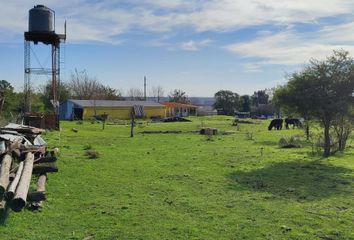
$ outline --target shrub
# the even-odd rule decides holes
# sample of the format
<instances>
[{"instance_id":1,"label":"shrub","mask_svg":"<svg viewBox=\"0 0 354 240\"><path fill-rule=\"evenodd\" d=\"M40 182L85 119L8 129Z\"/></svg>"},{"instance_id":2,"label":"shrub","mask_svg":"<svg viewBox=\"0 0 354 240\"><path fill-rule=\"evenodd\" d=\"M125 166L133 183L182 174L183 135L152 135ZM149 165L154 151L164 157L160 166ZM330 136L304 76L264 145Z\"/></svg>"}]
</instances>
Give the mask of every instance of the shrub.
<instances>
[{"instance_id":1,"label":"shrub","mask_svg":"<svg viewBox=\"0 0 354 240\"><path fill-rule=\"evenodd\" d=\"M303 147L301 145L299 136L295 135L294 136L286 137L282 137L279 141L279 147L282 148L299 148Z\"/></svg>"}]
</instances>

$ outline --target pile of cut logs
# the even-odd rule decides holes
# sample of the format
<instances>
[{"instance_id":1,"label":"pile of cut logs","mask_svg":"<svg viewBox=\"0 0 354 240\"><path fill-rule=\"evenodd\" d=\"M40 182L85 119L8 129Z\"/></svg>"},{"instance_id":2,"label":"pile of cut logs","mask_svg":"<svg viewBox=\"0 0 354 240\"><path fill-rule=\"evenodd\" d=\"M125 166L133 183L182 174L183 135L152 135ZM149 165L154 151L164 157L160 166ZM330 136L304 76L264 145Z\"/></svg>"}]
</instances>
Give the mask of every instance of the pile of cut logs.
<instances>
[{"instance_id":1,"label":"pile of cut logs","mask_svg":"<svg viewBox=\"0 0 354 240\"><path fill-rule=\"evenodd\" d=\"M7 126L0 128L0 153L1 157L0 176L0 212L6 212L10 207L13 211L20 212L29 202L28 207L35 210L42 206L42 202L46 199L45 192L45 186L48 172L57 172L56 159L58 148L51 151L47 151L46 143L40 135L46 130L27 126L10 123ZM33 178L37 180L37 187L35 191L30 192L30 187L32 175L36 175Z\"/></svg>"}]
</instances>

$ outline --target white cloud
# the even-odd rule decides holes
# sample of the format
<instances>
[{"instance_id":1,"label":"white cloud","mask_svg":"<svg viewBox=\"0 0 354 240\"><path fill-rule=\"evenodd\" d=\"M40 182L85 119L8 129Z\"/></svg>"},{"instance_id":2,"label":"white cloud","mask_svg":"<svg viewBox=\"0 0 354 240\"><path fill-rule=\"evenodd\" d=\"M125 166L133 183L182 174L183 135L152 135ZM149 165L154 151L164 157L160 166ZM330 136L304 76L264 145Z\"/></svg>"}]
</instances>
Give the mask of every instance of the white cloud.
<instances>
[{"instance_id":1,"label":"white cloud","mask_svg":"<svg viewBox=\"0 0 354 240\"><path fill-rule=\"evenodd\" d=\"M182 49L188 51L196 51L200 49L202 47L209 46L212 41L209 39L204 39L206 40L197 41L191 40L187 42L183 42L180 47Z\"/></svg>"},{"instance_id":2,"label":"white cloud","mask_svg":"<svg viewBox=\"0 0 354 240\"><path fill-rule=\"evenodd\" d=\"M320 31L321 37L325 39L330 42L341 43L346 44L350 44L354 43L354 22L350 22L348 23L341 24L330 26L326 26Z\"/></svg>"},{"instance_id":3,"label":"white cloud","mask_svg":"<svg viewBox=\"0 0 354 240\"><path fill-rule=\"evenodd\" d=\"M313 33L300 33L293 31L287 31L265 36L261 36L248 42L239 43L226 46L227 49L238 54L243 57L250 58L258 58L258 63L267 64L272 64L291 65L306 64L311 58L322 59L331 54L333 50L344 49L354 53L354 44L343 44L338 41L346 41L351 39L351 35L346 36L342 35L337 41L334 37L332 40L329 36L335 35L336 30L334 27L331 32L328 28L325 30Z\"/></svg>"},{"instance_id":4,"label":"white cloud","mask_svg":"<svg viewBox=\"0 0 354 240\"><path fill-rule=\"evenodd\" d=\"M72 30L67 38L77 41L94 40L108 42L115 42L118 35L132 31L168 32L173 30L177 27L188 26L198 31L230 31L247 27L268 24L287 26L298 23L304 23L315 22L324 17L331 17L343 14L351 14L354 9L354 1L340 0L322 1L324 0L266 0L203 0L105 0L92 2L87 0L73 0L69 1L49 0L45 4L57 11L58 23L63 23L64 19L68 19L68 26ZM28 11L37 1L12 0L1 6L0 13L0 28L2 32L6 31L8 36L15 34L21 35L26 30Z\"/></svg>"},{"instance_id":5,"label":"white cloud","mask_svg":"<svg viewBox=\"0 0 354 240\"><path fill-rule=\"evenodd\" d=\"M247 63L243 64L244 73L245 72L252 73L257 72L261 72L261 65L256 63Z\"/></svg>"}]
</instances>

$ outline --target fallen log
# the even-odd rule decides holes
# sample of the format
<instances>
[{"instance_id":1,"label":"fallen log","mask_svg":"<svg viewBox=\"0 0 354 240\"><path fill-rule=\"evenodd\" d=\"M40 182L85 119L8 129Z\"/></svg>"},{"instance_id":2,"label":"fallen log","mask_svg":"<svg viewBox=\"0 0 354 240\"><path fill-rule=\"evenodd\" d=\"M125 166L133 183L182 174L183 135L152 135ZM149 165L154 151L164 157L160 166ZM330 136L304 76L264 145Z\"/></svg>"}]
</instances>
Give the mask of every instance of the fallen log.
<instances>
[{"instance_id":1,"label":"fallen log","mask_svg":"<svg viewBox=\"0 0 354 240\"><path fill-rule=\"evenodd\" d=\"M44 192L45 192L45 186L47 178L47 175L45 174L41 174L38 179L37 184L37 191Z\"/></svg>"},{"instance_id":2,"label":"fallen log","mask_svg":"<svg viewBox=\"0 0 354 240\"><path fill-rule=\"evenodd\" d=\"M15 177L11 183L10 184L5 194L5 196L6 200L10 200L14 197L16 188L19 182L20 178L22 174L23 168L23 162L20 162L18 166L17 171Z\"/></svg>"},{"instance_id":3,"label":"fallen log","mask_svg":"<svg viewBox=\"0 0 354 240\"><path fill-rule=\"evenodd\" d=\"M11 168L12 159L11 155L7 154L5 154L2 160L2 162L0 170L0 199L2 199L3 195L5 192L8 186L9 182L10 166Z\"/></svg>"},{"instance_id":4,"label":"fallen log","mask_svg":"<svg viewBox=\"0 0 354 240\"><path fill-rule=\"evenodd\" d=\"M26 160L25 158L23 169L20 180L17 187L14 198L11 202L11 209L16 212L18 212L22 210L22 209L26 204L26 200L30 184L33 166L34 156L34 155L30 152L26 154Z\"/></svg>"},{"instance_id":5,"label":"fallen log","mask_svg":"<svg viewBox=\"0 0 354 240\"><path fill-rule=\"evenodd\" d=\"M41 174L51 172L58 172L58 168L56 163L54 162L49 162L47 163L43 163L35 164L33 167L33 174Z\"/></svg>"},{"instance_id":6,"label":"fallen log","mask_svg":"<svg viewBox=\"0 0 354 240\"><path fill-rule=\"evenodd\" d=\"M45 174L43 174L39 176L37 183L37 193L43 193L43 195L44 199L37 199L37 201L33 201L30 205L30 208L34 210L37 210L42 207L42 204L45 199L46 201L45 190L45 186L47 178L47 175Z\"/></svg>"}]
</instances>

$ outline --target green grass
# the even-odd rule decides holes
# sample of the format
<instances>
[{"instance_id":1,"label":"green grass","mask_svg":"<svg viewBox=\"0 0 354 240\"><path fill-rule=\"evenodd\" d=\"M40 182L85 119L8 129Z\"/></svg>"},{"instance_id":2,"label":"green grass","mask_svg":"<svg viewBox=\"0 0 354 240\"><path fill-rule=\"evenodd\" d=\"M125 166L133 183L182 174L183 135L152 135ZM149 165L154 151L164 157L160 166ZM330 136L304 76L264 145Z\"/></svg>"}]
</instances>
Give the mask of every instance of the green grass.
<instances>
[{"instance_id":1,"label":"green grass","mask_svg":"<svg viewBox=\"0 0 354 240\"><path fill-rule=\"evenodd\" d=\"M58 161L59 173L49 175L47 186L48 199L41 212L23 211L19 213L11 212L4 226L0 226L0 239L191 239L354 239L353 229L354 213L353 195L354 145L352 139L347 152L325 159L311 155L311 146L303 141L303 148L287 149L279 148L278 142L281 137L302 134L302 130L267 131L267 121L260 124L242 124L238 127L232 126L232 118L224 117L192 118L192 123L154 123L139 125L136 129L134 138L130 138L130 127L122 125L107 125L102 132L102 124L63 122L61 132L50 132L45 137L51 147L60 146L61 155ZM201 125L218 128L222 132L230 132L233 134L216 136L210 141L195 132ZM183 134L142 134L138 132L156 130L182 130ZM91 159L84 155L88 146L100 153L99 158ZM78 134L69 130L74 127L78 129Z\"/></svg>"}]
</instances>

